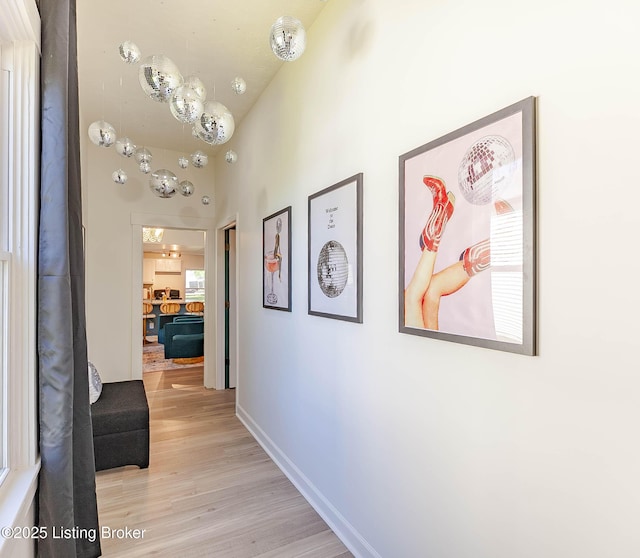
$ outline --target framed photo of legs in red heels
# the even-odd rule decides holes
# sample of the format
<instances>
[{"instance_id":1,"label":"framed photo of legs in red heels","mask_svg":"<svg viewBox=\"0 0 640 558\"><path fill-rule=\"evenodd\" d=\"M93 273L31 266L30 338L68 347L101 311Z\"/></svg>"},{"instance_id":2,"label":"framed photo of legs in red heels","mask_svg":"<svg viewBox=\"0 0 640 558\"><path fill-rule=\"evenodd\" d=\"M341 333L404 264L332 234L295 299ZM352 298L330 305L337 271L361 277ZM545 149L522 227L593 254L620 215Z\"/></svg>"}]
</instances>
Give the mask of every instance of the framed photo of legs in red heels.
<instances>
[{"instance_id":1,"label":"framed photo of legs in red heels","mask_svg":"<svg viewBox=\"0 0 640 558\"><path fill-rule=\"evenodd\" d=\"M399 156L399 332L528 355L536 355L536 310L535 97L530 97Z\"/></svg>"}]
</instances>

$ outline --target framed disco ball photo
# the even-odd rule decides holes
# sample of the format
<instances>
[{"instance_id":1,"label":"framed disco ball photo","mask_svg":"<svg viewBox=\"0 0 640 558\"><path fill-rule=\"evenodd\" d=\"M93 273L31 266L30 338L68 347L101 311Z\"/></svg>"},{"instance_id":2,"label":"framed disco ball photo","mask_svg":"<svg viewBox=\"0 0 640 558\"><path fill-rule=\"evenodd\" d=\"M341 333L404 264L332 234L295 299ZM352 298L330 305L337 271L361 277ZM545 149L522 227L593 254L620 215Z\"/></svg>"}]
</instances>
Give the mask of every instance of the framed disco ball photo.
<instances>
[{"instance_id":1,"label":"framed disco ball photo","mask_svg":"<svg viewBox=\"0 0 640 558\"><path fill-rule=\"evenodd\" d=\"M263 307L283 311L291 311L291 205L263 219Z\"/></svg>"},{"instance_id":2,"label":"framed disco ball photo","mask_svg":"<svg viewBox=\"0 0 640 558\"><path fill-rule=\"evenodd\" d=\"M529 97L413 150L399 157L399 332L528 355L536 355L536 318L535 97Z\"/></svg>"},{"instance_id":3,"label":"framed disco ball photo","mask_svg":"<svg viewBox=\"0 0 640 558\"><path fill-rule=\"evenodd\" d=\"M308 197L308 314L353 322L362 323L362 202L363 174L359 173Z\"/></svg>"}]
</instances>

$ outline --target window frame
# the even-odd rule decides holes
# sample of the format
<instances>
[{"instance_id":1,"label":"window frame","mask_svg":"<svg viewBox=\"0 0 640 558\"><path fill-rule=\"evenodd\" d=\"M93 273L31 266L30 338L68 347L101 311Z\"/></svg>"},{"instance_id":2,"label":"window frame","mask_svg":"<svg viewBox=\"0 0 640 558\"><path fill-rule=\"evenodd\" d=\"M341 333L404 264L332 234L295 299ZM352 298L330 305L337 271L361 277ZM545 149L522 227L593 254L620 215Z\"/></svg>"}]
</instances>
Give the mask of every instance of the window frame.
<instances>
[{"instance_id":1,"label":"window frame","mask_svg":"<svg viewBox=\"0 0 640 558\"><path fill-rule=\"evenodd\" d=\"M206 274L206 270L202 267L195 268L185 268L184 279L185 280L184 287L184 302L191 302L200 301L205 302L205 296L206 292L205 288ZM187 297L188 283L187 274L191 271L202 271L204 276L202 282L203 287L196 290L202 294L195 298L191 297Z\"/></svg>"},{"instance_id":2,"label":"window frame","mask_svg":"<svg viewBox=\"0 0 640 558\"><path fill-rule=\"evenodd\" d=\"M9 117L0 119L3 137L1 154L3 171L0 180L0 218L3 223L0 229L0 264L4 289L0 294L3 298L1 344L2 388L3 477L0 481L0 527L32 526L35 518L35 496L39 466L37 439L36 318L37 233L39 169L39 113L40 17L34 0L3 0L3 16L0 21L0 67L9 72L7 92ZM0 558L32 551L27 542L0 537Z\"/></svg>"}]
</instances>

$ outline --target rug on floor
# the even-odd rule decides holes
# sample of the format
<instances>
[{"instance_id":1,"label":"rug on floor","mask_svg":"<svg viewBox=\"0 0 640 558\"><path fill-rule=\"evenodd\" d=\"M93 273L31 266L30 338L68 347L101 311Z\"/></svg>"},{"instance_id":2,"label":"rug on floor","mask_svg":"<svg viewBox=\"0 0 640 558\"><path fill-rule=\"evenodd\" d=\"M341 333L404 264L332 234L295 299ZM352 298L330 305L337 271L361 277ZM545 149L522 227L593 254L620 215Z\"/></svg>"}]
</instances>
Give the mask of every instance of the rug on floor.
<instances>
[{"instance_id":1,"label":"rug on floor","mask_svg":"<svg viewBox=\"0 0 640 558\"><path fill-rule=\"evenodd\" d=\"M149 372L161 370L183 369L198 366L203 366L203 361L199 362L184 364L177 363L170 359L164 359L164 345L160 344L157 341L143 345L143 372ZM147 339L151 340L151 336Z\"/></svg>"}]
</instances>

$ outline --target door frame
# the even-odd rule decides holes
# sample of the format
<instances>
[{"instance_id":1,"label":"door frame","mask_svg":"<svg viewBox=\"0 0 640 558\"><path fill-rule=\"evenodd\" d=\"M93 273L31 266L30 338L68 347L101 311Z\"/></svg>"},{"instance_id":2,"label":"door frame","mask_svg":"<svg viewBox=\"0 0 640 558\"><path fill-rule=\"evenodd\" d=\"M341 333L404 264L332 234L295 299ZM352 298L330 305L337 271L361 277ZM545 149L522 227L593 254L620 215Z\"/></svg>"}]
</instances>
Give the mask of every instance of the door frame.
<instances>
[{"instance_id":1,"label":"door frame","mask_svg":"<svg viewBox=\"0 0 640 558\"><path fill-rule=\"evenodd\" d=\"M135 310L141 307L141 296L143 284L142 271L143 250L142 233L142 227L154 227L189 230L205 231L204 263L205 275L205 301L209 301L209 293L216 293L214 268L215 256L215 244L214 240L216 230L213 219L198 218L156 214L132 213L130 221L131 225L132 272L131 285L132 331L137 333L140 329L140 312ZM216 353L215 328L205 327L204 334L204 387L222 389L217 386L215 371ZM142 379L142 343L133 342L132 347L131 370L133 379ZM215 313L215 300L213 304L205 304L204 317L205 323L213 323L213 317Z\"/></svg>"},{"instance_id":2,"label":"door frame","mask_svg":"<svg viewBox=\"0 0 640 558\"><path fill-rule=\"evenodd\" d=\"M240 319L238 310L239 276L239 244L237 240L238 236L238 214L222 219L217 228L216 235L216 291L215 298L217 311L215 315L217 348L216 353L216 389L225 389L225 269L225 230L236 228L235 259L236 263L235 276L235 295L234 300L229 302L236 307L236 315L235 330L231 333L236 337L235 354L230 357L235 358L236 366L236 393L238 393L240 382L240 346L239 327Z\"/></svg>"}]
</instances>

